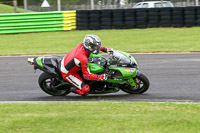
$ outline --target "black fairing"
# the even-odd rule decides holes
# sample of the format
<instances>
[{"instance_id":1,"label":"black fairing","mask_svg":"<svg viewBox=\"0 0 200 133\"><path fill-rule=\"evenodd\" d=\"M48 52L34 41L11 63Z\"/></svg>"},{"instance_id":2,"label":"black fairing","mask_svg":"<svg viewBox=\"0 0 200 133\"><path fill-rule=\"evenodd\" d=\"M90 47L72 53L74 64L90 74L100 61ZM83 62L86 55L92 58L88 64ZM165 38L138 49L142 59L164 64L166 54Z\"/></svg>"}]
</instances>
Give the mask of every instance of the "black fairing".
<instances>
[{"instance_id":1,"label":"black fairing","mask_svg":"<svg viewBox=\"0 0 200 133\"><path fill-rule=\"evenodd\" d=\"M56 76L60 76L61 74L60 69L61 61L63 57L62 56L54 55L52 56L44 56L46 57L42 58L42 62L43 68L40 66L35 62L36 66L36 70L37 68L51 75ZM36 58L35 59L36 61Z\"/></svg>"}]
</instances>

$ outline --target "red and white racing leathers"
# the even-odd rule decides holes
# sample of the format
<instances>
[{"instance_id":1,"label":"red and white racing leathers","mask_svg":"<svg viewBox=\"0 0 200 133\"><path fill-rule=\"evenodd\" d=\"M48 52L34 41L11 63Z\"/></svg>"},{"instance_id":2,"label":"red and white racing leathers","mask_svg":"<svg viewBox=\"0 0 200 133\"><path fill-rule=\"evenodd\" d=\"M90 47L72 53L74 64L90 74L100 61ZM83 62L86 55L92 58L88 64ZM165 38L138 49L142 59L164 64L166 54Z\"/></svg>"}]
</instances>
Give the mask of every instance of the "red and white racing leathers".
<instances>
[{"instance_id":1,"label":"red and white racing leathers","mask_svg":"<svg viewBox=\"0 0 200 133\"><path fill-rule=\"evenodd\" d=\"M90 86L85 83L84 83L82 78L76 73L82 68L83 77L87 80L105 80L106 78L106 74L99 75L91 73L90 72L88 66L88 58L90 54L89 51L85 50L85 49L82 42L70 52L62 59L61 66L61 73L64 79L69 82L77 88L79 88L75 91L81 95L82 95L85 93L90 91ZM107 52L107 48L101 46L101 51L106 52Z\"/></svg>"}]
</instances>

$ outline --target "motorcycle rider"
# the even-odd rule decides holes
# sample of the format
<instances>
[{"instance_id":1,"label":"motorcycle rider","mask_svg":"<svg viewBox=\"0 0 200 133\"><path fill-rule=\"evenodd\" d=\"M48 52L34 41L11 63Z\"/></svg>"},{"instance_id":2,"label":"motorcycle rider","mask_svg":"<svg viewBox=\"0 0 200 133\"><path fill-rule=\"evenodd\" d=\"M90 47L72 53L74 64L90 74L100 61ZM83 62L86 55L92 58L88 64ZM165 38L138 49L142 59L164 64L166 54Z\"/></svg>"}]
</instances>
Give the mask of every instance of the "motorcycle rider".
<instances>
[{"instance_id":1,"label":"motorcycle rider","mask_svg":"<svg viewBox=\"0 0 200 133\"><path fill-rule=\"evenodd\" d=\"M102 81L107 79L107 74L105 73L101 75L90 73L90 71L88 67L88 58L91 53L96 54L97 54L101 51L106 52L112 52L112 49L111 49L101 46L101 41L99 37L95 35L86 35L83 41L84 42L80 44L76 47L63 58L61 64L61 68L60 68L63 79L64 79L76 87L76 92L81 95L82 95L90 91L90 86L83 82L83 80L77 72L81 69L83 74L84 79L89 80L93 80Z\"/></svg>"}]
</instances>

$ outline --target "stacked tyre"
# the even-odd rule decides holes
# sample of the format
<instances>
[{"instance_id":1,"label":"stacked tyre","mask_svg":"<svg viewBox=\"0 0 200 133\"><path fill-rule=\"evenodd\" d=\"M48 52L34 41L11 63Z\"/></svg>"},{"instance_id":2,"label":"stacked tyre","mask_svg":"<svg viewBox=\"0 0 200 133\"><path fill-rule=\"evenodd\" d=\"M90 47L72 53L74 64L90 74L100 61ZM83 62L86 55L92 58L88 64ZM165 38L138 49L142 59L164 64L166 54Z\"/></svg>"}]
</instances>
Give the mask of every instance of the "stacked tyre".
<instances>
[{"instance_id":1,"label":"stacked tyre","mask_svg":"<svg viewBox=\"0 0 200 133\"><path fill-rule=\"evenodd\" d=\"M148 11L148 25L149 23L148 27L152 28L156 27L160 27L160 18L159 14L160 10L159 8L149 8Z\"/></svg>"},{"instance_id":2,"label":"stacked tyre","mask_svg":"<svg viewBox=\"0 0 200 133\"><path fill-rule=\"evenodd\" d=\"M136 26L136 10L134 9L126 9L124 13L125 27L126 29L135 28Z\"/></svg>"},{"instance_id":3,"label":"stacked tyre","mask_svg":"<svg viewBox=\"0 0 200 133\"><path fill-rule=\"evenodd\" d=\"M101 20L100 16L101 18L101 11L99 10L90 10L89 13L89 29L92 30L99 30L100 28Z\"/></svg>"},{"instance_id":4,"label":"stacked tyre","mask_svg":"<svg viewBox=\"0 0 200 133\"><path fill-rule=\"evenodd\" d=\"M177 28L180 27L184 27L185 23L184 25L184 8L182 7L175 7L177 8L173 8L172 11L172 21L173 27Z\"/></svg>"},{"instance_id":5,"label":"stacked tyre","mask_svg":"<svg viewBox=\"0 0 200 133\"><path fill-rule=\"evenodd\" d=\"M171 27L172 25L172 15L171 11L172 13L172 8L160 8L160 26L163 27Z\"/></svg>"},{"instance_id":6,"label":"stacked tyre","mask_svg":"<svg viewBox=\"0 0 200 133\"><path fill-rule=\"evenodd\" d=\"M191 27L196 26L196 8L194 7L185 7L184 10L185 25L187 27Z\"/></svg>"},{"instance_id":7,"label":"stacked tyre","mask_svg":"<svg viewBox=\"0 0 200 133\"><path fill-rule=\"evenodd\" d=\"M89 14L88 10L77 10L76 20L77 30L88 30L89 28Z\"/></svg>"},{"instance_id":8,"label":"stacked tyre","mask_svg":"<svg viewBox=\"0 0 200 133\"><path fill-rule=\"evenodd\" d=\"M197 18L197 26L200 26L200 6L198 6L196 11L197 15L196 14Z\"/></svg>"},{"instance_id":9,"label":"stacked tyre","mask_svg":"<svg viewBox=\"0 0 200 133\"><path fill-rule=\"evenodd\" d=\"M112 10L101 10L101 29L112 29Z\"/></svg>"},{"instance_id":10,"label":"stacked tyre","mask_svg":"<svg viewBox=\"0 0 200 133\"><path fill-rule=\"evenodd\" d=\"M147 23L148 25L147 20L148 16L147 11L147 9L143 8L139 9L137 9L136 12L136 28L147 28Z\"/></svg>"},{"instance_id":11,"label":"stacked tyre","mask_svg":"<svg viewBox=\"0 0 200 133\"><path fill-rule=\"evenodd\" d=\"M113 28L116 29L124 29L124 9L117 9L113 10Z\"/></svg>"}]
</instances>

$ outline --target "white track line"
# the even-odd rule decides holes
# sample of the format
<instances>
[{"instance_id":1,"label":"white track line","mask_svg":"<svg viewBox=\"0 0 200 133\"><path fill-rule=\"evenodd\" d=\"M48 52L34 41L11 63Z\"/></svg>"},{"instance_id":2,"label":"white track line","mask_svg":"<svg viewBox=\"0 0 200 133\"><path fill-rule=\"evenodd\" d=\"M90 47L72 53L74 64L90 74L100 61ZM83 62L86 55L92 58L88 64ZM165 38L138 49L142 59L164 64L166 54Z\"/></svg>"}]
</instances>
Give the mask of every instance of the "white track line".
<instances>
[{"instance_id":1,"label":"white track line","mask_svg":"<svg viewBox=\"0 0 200 133\"><path fill-rule=\"evenodd\" d=\"M106 102L112 102L116 103L125 102L140 102L155 103L169 103L184 104L199 104L200 102L195 101L191 100L169 100L169 99L164 102L161 99L160 102L158 98L157 100L159 101L154 100L156 101L149 101L146 99L136 99L133 101L122 101L108 100L92 101L0 101L0 104L15 103L31 103L35 104L40 103L76 103L80 102L85 103L91 103Z\"/></svg>"}]
</instances>

